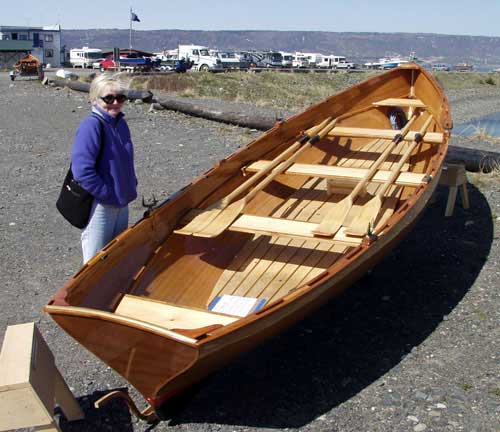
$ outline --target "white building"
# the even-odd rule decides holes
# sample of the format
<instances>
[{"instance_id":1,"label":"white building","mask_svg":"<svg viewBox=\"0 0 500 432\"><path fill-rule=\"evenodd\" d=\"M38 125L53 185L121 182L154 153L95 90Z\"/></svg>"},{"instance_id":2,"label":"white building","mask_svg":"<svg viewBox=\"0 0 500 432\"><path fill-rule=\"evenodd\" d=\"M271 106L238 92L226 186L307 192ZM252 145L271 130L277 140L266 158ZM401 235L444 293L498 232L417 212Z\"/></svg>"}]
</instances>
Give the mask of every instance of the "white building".
<instances>
[{"instance_id":1,"label":"white building","mask_svg":"<svg viewBox=\"0 0 500 432\"><path fill-rule=\"evenodd\" d=\"M3 41L20 41L24 45L31 45L29 48L30 53L36 57L44 64L49 64L54 67L60 67L64 63L65 57L64 49L61 45L61 30L60 25L39 27L5 26L0 26L0 52ZM11 46L15 46L16 42L13 43L5 43L5 45ZM27 52L24 46L23 52Z\"/></svg>"}]
</instances>

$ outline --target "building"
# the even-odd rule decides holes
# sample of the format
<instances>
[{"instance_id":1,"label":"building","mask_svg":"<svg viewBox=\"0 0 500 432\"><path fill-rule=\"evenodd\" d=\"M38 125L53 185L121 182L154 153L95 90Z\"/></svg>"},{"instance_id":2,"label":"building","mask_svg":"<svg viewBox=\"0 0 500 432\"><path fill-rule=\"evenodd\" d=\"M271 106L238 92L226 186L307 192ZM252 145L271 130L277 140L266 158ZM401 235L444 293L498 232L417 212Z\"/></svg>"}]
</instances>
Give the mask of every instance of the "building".
<instances>
[{"instance_id":1,"label":"building","mask_svg":"<svg viewBox=\"0 0 500 432\"><path fill-rule=\"evenodd\" d=\"M61 46L61 29L59 25L54 26L34 27L8 26L0 26L0 68L6 69L10 69L16 61L30 53L36 57L44 64L49 64L53 67L61 67L65 59L64 47Z\"/></svg>"}]
</instances>

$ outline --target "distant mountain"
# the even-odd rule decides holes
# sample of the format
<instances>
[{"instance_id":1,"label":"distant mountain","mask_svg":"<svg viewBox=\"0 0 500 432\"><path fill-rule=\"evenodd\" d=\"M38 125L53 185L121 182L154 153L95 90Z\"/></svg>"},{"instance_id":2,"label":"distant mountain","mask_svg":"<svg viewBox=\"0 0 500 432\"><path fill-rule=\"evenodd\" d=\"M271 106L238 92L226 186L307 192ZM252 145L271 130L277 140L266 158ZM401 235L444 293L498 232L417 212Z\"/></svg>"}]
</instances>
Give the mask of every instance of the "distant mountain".
<instances>
[{"instance_id":1,"label":"distant mountain","mask_svg":"<svg viewBox=\"0 0 500 432\"><path fill-rule=\"evenodd\" d=\"M159 30L139 31L133 30L133 48L156 52L175 48L180 44L197 44L224 50L270 50L315 52L342 55L353 61L369 61L383 56L400 55L407 56L412 51L420 58L430 61L437 61L450 63L465 62L481 65L500 65L500 37L494 37L404 33L352 33L301 31L235 31ZM125 48L129 46L129 29L90 29L86 30L62 30L63 43L68 49L83 46L106 48L117 46Z\"/></svg>"}]
</instances>

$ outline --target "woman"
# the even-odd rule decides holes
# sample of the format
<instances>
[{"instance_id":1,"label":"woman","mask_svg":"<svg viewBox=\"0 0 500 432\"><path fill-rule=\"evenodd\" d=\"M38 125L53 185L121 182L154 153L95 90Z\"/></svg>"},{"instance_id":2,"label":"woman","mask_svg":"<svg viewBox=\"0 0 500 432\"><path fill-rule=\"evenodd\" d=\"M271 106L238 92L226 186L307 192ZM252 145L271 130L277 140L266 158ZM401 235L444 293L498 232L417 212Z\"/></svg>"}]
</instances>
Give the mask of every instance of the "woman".
<instances>
[{"instance_id":1,"label":"woman","mask_svg":"<svg viewBox=\"0 0 500 432\"><path fill-rule=\"evenodd\" d=\"M137 197L137 180L134 167L133 148L129 129L121 110L126 100L125 91L122 83L112 75L102 74L93 80L90 89L90 100L92 104L92 111L82 122L77 130L73 146L71 167L75 180L94 197L94 201L87 226L83 229L81 236L84 264L109 242L128 227L128 204Z\"/></svg>"}]
</instances>

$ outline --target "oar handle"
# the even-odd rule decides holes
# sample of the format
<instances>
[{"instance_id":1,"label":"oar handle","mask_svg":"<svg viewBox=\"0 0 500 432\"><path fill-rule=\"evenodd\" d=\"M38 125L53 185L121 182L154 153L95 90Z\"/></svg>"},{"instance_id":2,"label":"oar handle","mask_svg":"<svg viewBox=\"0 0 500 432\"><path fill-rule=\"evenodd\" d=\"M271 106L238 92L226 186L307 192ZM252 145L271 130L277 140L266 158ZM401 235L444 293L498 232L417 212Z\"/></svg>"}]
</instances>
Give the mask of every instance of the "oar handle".
<instances>
[{"instance_id":1,"label":"oar handle","mask_svg":"<svg viewBox=\"0 0 500 432\"><path fill-rule=\"evenodd\" d=\"M413 123L417 119L416 114L413 114L412 116L403 128L396 134L391 142L384 151L374 163L366 173L362 180L358 183L349 196L353 201L361 191L375 174L381 164L386 160L388 156L397 145L399 143L403 141Z\"/></svg>"},{"instance_id":2,"label":"oar handle","mask_svg":"<svg viewBox=\"0 0 500 432\"><path fill-rule=\"evenodd\" d=\"M322 139L326 135L333 129L338 119L333 119L329 118L330 122L318 133L313 137L291 156L278 167L278 169L274 170L273 173L257 186L253 189L243 198L247 204L256 194L262 190L269 184L279 175L291 166L295 161L301 155L315 143Z\"/></svg>"},{"instance_id":3,"label":"oar handle","mask_svg":"<svg viewBox=\"0 0 500 432\"><path fill-rule=\"evenodd\" d=\"M305 134L298 140L277 156L264 168L243 183L228 195L222 199L222 204L224 208L231 203L235 198L258 181L276 167L280 163L291 155L302 145L308 141L324 128L327 123L331 121L331 116L318 125L315 126L307 130Z\"/></svg>"},{"instance_id":4,"label":"oar handle","mask_svg":"<svg viewBox=\"0 0 500 432\"><path fill-rule=\"evenodd\" d=\"M391 172L389 177L377 193L378 196L382 198L385 194L387 190L393 183L399 175L402 168L409 158L415 147L422 142L425 134L433 119L433 115L429 115L426 121L423 125L421 129L415 134L413 141L402 156L396 166Z\"/></svg>"}]
</instances>

